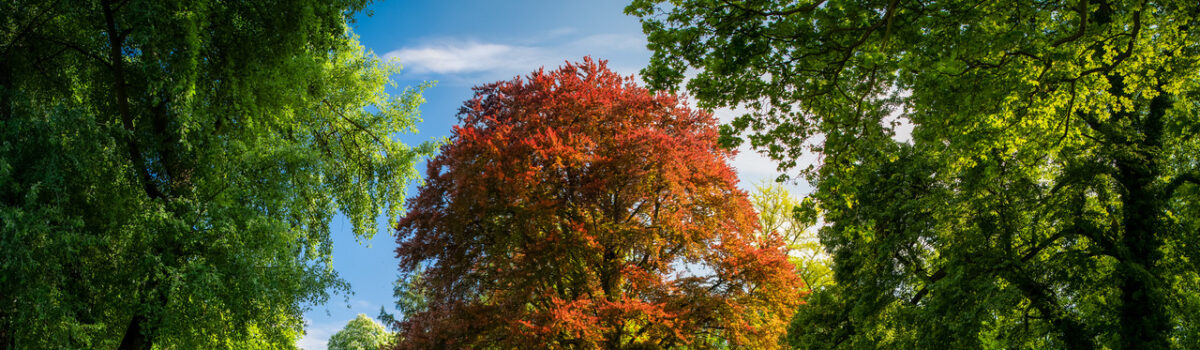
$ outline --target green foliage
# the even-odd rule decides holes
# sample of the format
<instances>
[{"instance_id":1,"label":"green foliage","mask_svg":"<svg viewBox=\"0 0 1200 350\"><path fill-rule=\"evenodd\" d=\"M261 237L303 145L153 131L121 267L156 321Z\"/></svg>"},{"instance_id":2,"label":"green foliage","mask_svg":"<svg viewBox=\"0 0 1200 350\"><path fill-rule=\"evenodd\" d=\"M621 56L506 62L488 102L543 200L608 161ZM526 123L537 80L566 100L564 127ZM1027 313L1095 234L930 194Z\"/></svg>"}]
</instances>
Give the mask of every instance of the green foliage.
<instances>
[{"instance_id":1,"label":"green foliage","mask_svg":"<svg viewBox=\"0 0 1200 350\"><path fill-rule=\"evenodd\" d=\"M999 2L957 1L672 1L637 0L626 11L641 17L654 54L643 74L653 87L675 90L690 69L699 71L686 87L706 107L742 107L750 111L722 129L727 145L748 142L791 169L804 152L820 152L823 164L800 171L817 188L813 197L826 225L818 234L834 260L835 287L815 294L799 311L788 338L797 346L819 348L1088 348L1153 349L1194 347L1200 334L1197 303L1198 189L1200 182L1197 103L1200 91L1200 4L1193 1L1097 1ZM902 125L912 125L912 141L899 143L892 138Z\"/></svg>"},{"instance_id":2,"label":"green foliage","mask_svg":"<svg viewBox=\"0 0 1200 350\"><path fill-rule=\"evenodd\" d=\"M428 292L422 289L422 274L418 272L409 275L405 278L399 279L394 282L394 295L396 298L395 307L406 317L428 310L428 301L426 295ZM421 269L416 270L421 272Z\"/></svg>"},{"instance_id":3,"label":"green foliage","mask_svg":"<svg viewBox=\"0 0 1200 350\"><path fill-rule=\"evenodd\" d=\"M796 266L796 272L810 292L821 289L833 283L833 274L830 268L831 262L813 228L816 223L817 215L816 210L811 199L800 200L792 196L786 188L779 184L763 183L755 186L755 190L750 195L750 200L759 216L759 226L762 233L775 232L783 239L791 262Z\"/></svg>"},{"instance_id":4,"label":"green foliage","mask_svg":"<svg viewBox=\"0 0 1200 350\"><path fill-rule=\"evenodd\" d=\"M388 333L384 327L370 318L363 314L359 314L355 319L350 321L343 329L333 335L328 342L328 350L374 350L379 349L391 339L392 335Z\"/></svg>"},{"instance_id":5,"label":"green foliage","mask_svg":"<svg viewBox=\"0 0 1200 350\"><path fill-rule=\"evenodd\" d=\"M358 237L371 237L381 212L395 220L402 202L404 185L417 176L412 164L434 150L432 145L411 148L394 140L394 134L414 131L420 87L390 96L385 90L398 69L360 47L345 24L364 1L293 1L237 3L202 1L102 1L96 2L5 2L0 5L0 128L0 348L292 348L302 329L301 315L306 304L326 300L328 292L347 289L331 267L328 223L336 211L348 215Z\"/></svg>"},{"instance_id":6,"label":"green foliage","mask_svg":"<svg viewBox=\"0 0 1200 350\"><path fill-rule=\"evenodd\" d=\"M423 312L428 311L429 305L428 300L429 290L422 285L424 267L416 267L413 272L405 274L393 282L393 294L395 298L394 306L399 312L400 318L398 319L395 314L390 313L383 307L380 308L380 314L376 317L391 329L399 331L401 328L401 322Z\"/></svg>"}]
</instances>

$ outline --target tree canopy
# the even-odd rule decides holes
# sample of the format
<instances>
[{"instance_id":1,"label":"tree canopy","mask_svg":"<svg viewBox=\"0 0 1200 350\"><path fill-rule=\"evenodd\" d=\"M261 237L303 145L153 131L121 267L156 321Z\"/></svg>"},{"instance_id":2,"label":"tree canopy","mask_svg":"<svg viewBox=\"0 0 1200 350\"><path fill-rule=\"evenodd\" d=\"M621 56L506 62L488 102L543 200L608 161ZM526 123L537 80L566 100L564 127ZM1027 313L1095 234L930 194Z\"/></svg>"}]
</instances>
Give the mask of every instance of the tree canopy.
<instances>
[{"instance_id":1,"label":"tree canopy","mask_svg":"<svg viewBox=\"0 0 1200 350\"><path fill-rule=\"evenodd\" d=\"M1197 253L1200 168L1200 108L1200 4L1193 1L820 1L721 0L661 1L637 0L626 11L642 18L654 57L643 73L652 88L675 89L684 83L704 107L740 107L750 111L722 129L727 146L745 142L780 161L781 169L793 169L802 153L817 152L822 164L799 172L817 188L812 196L826 223L819 238L833 257L836 285L829 294L817 293L800 312L789 336L797 346L812 347L1120 348L1127 349L1195 348L1200 340ZM911 141L895 136L899 126L912 127Z\"/></svg>"},{"instance_id":2,"label":"tree canopy","mask_svg":"<svg viewBox=\"0 0 1200 350\"><path fill-rule=\"evenodd\" d=\"M392 339L392 335L380 324L364 314L359 314L355 319L350 321L343 329L331 336L327 344L329 350L377 350L383 347L386 343Z\"/></svg>"},{"instance_id":3,"label":"tree canopy","mask_svg":"<svg viewBox=\"0 0 1200 350\"><path fill-rule=\"evenodd\" d=\"M328 292L347 289L331 266L329 222L336 211L347 215L360 238L373 235L379 214L397 217L406 183L418 176L413 164L434 146L408 147L393 139L395 134L414 131L420 87L392 95L384 92L398 68L363 50L346 25L366 1L255 1L251 2L102 0L77 2L11 1L0 3L0 203L0 348L211 348L294 347L305 305L326 300Z\"/></svg>"},{"instance_id":4,"label":"tree canopy","mask_svg":"<svg viewBox=\"0 0 1200 350\"><path fill-rule=\"evenodd\" d=\"M425 294L425 310L404 319L396 348L517 348L533 344L550 349L776 348L800 296L800 286L777 235L756 235L757 218L728 163L733 153L718 147L715 120L710 114L685 107L676 95L654 94L607 69L603 61L586 60L475 88L475 97L464 103L450 141L428 165L426 181L397 227L401 272L422 274L416 283Z\"/></svg>"}]
</instances>

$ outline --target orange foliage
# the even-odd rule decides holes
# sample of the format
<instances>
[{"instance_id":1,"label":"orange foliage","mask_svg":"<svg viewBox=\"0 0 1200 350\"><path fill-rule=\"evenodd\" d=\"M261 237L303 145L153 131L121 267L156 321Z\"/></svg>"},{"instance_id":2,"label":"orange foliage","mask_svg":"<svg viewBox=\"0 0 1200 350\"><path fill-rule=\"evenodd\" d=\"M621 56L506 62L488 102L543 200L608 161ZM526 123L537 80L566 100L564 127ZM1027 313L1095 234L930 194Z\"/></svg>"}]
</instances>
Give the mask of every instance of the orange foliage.
<instances>
[{"instance_id":1,"label":"orange foliage","mask_svg":"<svg viewBox=\"0 0 1200 350\"><path fill-rule=\"evenodd\" d=\"M760 349L776 348L793 311L801 299L800 284L776 236L755 236L757 217L728 163L734 153L718 147L715 120L709 113L687 108L677 96L653 93L606 69L605 62L585 61L550 71L540 70L524 77L477 87L475 97L465 103L449 143L429 163L427 181L409 205L408 215L398 224L397 253L403 273L425 266L423 284L430 308L401 322L398 349L523 347L587 349L707 347L723 344Z\"/></svg>"}]
</instances>

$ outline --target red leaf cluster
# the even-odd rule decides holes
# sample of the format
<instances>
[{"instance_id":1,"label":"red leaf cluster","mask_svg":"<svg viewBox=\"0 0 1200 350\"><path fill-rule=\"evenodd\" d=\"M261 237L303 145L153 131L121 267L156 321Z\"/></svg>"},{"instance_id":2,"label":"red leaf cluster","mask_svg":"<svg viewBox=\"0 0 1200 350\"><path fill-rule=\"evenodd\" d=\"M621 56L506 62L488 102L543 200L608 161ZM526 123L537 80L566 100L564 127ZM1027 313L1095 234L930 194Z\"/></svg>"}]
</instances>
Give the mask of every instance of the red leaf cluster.
<instances>
[{"instance_id":1,"label":"red leaf cluster","mask_svg":"<svg viewBox=\"0 0 1200 350\"><path fill-rule=\"evenodd\" d=\"M606 68L604 62L585 58L582 63L569 63L553 71L539 70L525 77L476 87L475 97L465 103L450 141L429 164L426 183L409 203L408 215L398 223L397 253L402 273L424 268L421 286L427 294L429 309L401 321L398 349L523 347L589 349L705 347L721 345L774 349L800 299L800 285L777 237L755 236L757 217L728 163L734 153L718 147L716 121L709 113L688 108L677 95L655 94Z\"/></svg>"}]
</instances>

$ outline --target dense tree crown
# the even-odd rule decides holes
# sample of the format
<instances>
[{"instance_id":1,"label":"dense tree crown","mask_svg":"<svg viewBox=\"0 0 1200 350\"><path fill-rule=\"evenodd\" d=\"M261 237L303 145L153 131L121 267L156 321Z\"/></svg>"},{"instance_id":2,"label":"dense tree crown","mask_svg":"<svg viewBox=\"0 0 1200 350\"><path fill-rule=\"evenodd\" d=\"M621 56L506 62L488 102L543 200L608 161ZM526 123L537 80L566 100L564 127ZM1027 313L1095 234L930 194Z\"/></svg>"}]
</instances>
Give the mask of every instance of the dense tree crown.
<instances>
[{"instance_id":1,"label":"dense tree crown","mask_svg":"<svg viewBox=\"0 0 1200 350\"><path fill-rule=\"evenodd\" d=\"M428 165L427 179L398 226L400 267L405 274L423 270L419 286L426 294L426 311L409 316L401 325L400 349L448 348L520 348L534 344L546 348L775 348L799 299L799 284L776 235L755 235L757 218L728 163L733 153L718 147L715 120L710 114L686 108L676 95L653 94L607 69L604 62L587 59L549 71L539 70L525 77L477 87L475 97L465 103L449 143Z\"/></svg>"},{"instance_id":2,"label":"dense tree crown","mask_svg":"<svg viewBox=\"0 0 1200 350\"><path fill-rule=\"evenodd\" d=\"M363 314L359 314L355 319L350 321L343 329L331 336L327 344L329 350L378 350L391 340L392 336L382 325Z\"/></svg>"},{"instance_id":3,"label":"dense tree crown","mask_svg":"<svg viewBox=\"0 0 1200 350\"><path fill-rule=\"evenodd\" d=\"M395 96L384 92L397 68L364 51L345 25L365 1L98 1L0 1L0 349L129 349L292 348L302 328L304 305L326 299L328 290L347 288L331 268L329 222L337 210L349 217L358 236L371 236L379 214L398 215L406 182L418 175L412 164L434 147L412 149L392 139L395 133L411 131L421 95L412 89Z\"/></svg>"},{"instance_id":4,"label":"dense tree crown","mask_svg":"<svg viewBox=\"0 0 1200 350\"><path fill-rule=\"evenodd\" d=\"M1200 347L1200 276L1195 262L1200 258L1200 104L1200 3L1193 1L895 1L822 0L814 1L635 1L626 11L641 17L654 54L644 76L654 88L675 89L691 69L698 73L685 84L705 107L743 107L750 111L724 129L728 145L746 140L790 168L808 150L822 153L822 165L801 172L817 187L813 197L826 223L819 235L834 261L835 286L811 297L788 337L800 347L1108 348L1151 349ZM911 142L894 142L895 126L912 124Z\"/></svg>"}]
</instances>

